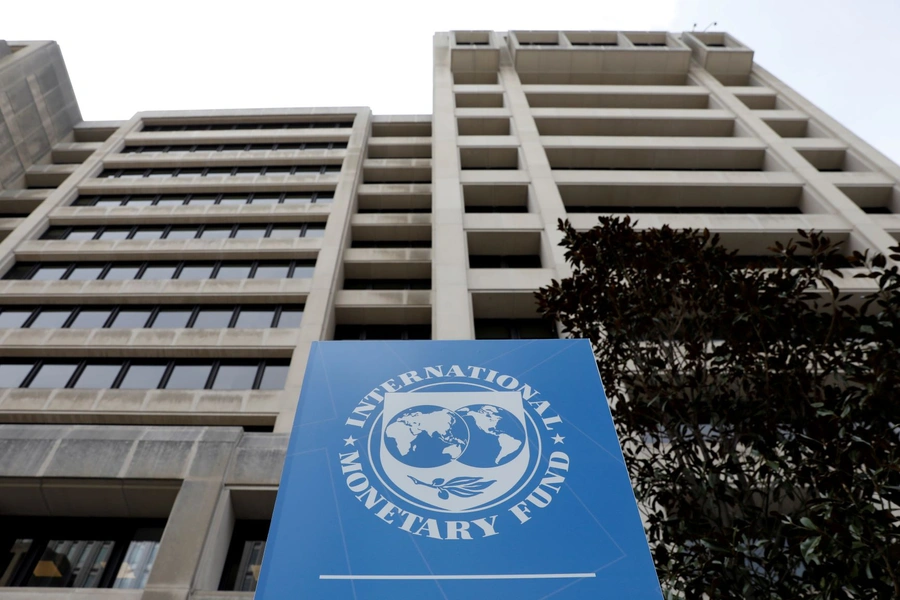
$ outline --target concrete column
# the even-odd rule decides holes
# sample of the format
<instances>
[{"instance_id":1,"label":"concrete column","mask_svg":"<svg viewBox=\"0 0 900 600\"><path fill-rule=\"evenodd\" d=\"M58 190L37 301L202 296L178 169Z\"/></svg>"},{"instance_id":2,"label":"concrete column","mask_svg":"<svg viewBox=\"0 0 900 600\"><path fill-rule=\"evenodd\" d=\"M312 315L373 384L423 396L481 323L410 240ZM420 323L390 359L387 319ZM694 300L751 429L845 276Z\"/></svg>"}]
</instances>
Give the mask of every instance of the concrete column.
<instances>
[{"instance_id":1,"label":"concrete column","mask_svg":"<svg viewBox=\"0 0 900 600\"><path fill-rule=\"evenodd\" d=\"M544 268L555 268L554 278L565 277L571 273L564 256L564 249L558 245L563 236L557 229L557 219L567 219L566 211L540 138L538 130L520 80L511 60L508 49L504 48L501 52L500 67L500 80L505 89L507 101L512 114L513 126L520 142L521 156L525 164L520 167L529 174L534 202L540 214L543 225L542 246L541 254Z\"/></svg>"},{"instance_id":2,"label":"concrete column","mask_svg":"<svg viewBox=\"0 0 900 600\"><path fill-rule=\"evenodd\" d=\"M471 299L469 295L467 279L468 259L466 236L463 224L464 204L460 182L460 164L457 143L457 128L455 116L455 100L453 90L453 77L450 64L450 36L446 33L437 33L434 38L434 112L432 130L433 157L432 162L433 249L432 270L433 303L432 310L432 339L474 339Z\"/></svg>"},{"instance_id":3,"label":"concrete column","mask_svg":"<svg viewBox=\"0 0 900 600\"><path fill-rule=\"evenodd\" d=\"M280 408L273 431L281 433L290 432L294 419L307 361L313 341L331 339L334 328L334 297L343 280L343 251L348 244L351 219L355 206L356 191L362 179L362 167L368 135L371 128L371 112L368 108L358 109L342 168L342 175L336 189L311 284L311 289L306 301L296 349L294 350Z\"/></svg>"}]
</instances>

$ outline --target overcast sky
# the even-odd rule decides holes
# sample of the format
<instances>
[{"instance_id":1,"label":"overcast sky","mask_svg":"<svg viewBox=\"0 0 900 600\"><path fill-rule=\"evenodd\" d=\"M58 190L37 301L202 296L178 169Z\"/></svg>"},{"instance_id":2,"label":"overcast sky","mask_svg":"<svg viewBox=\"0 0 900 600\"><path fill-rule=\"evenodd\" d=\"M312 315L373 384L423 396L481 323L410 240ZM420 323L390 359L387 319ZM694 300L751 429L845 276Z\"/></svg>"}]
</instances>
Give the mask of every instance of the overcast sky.
<instances>
[{"instance_id":1,"label":"overcast sky","mask_svg":"<svg viewBox=\"0 0 900 600\"><path fill-rule=\"evenodd\" d=\"M433 32L457 29L495 29L691 30L693 26L727 31L756 51L756 61L899 163L900 159L900 0L614 0L530 2L492 2L488 0L342 1L327 0L220 2L156 0L146 3L87 0L7 2L0 23L0 37L9 40L55 39L61 46L85 120L125 119L145 110L319 106L370 106L376 114L418 114L431 112L431 40Z\"/></svg>"}]
</instances>

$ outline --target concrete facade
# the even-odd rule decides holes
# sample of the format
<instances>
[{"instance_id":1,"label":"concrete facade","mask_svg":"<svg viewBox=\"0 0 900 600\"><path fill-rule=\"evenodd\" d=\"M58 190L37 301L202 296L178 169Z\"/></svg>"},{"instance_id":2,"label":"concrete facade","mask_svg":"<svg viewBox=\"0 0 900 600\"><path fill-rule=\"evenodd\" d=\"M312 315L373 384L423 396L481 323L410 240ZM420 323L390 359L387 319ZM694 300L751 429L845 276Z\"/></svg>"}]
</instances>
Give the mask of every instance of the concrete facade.
<instances>
[{"instance_id":1,"label":"concrete facade","mask_svg":"<svg viewBox=\"0 0 900 600\"><path fill-rule=\"evenodd\" d=\"M269 519L311 342L332 339L530 337L554 334L537 323L532 291L568 273L555 225L561 217L586 230L599 214L632 213L645 226L707 227L744 254L755 255L800 229L818 228L854 248L885 252L900 239L900 168L753 62L753 51L726 33L472 31L435 34L432 116L378 116L366 108L144 112L125 122L82 122L57 45L43 42L0 42L0 253L0 366L0 524L24 517L167 519L152 569L142 589L86 590L0 587L0 598L91 597L164 599L250 597L253 593L220 589L240 523ZM174 384L182 368L210 369L194 387ZM281 326L284 307L304 305L300 325ZM200 326L203 310L232 309L217 326ZM140 365L157 378L143 387L126 384ZM41 387L43 368L60 368L56 386ZM271 326L240 319L271 308ZM143 312L144 320L120 327L116 321ZM183 319L178 327L158 326L163 316ZM252 374L237 384L226 378L240 369ZM78 325L80 318L101 318L92 326ZM293 226L304 234L278 237Z\"/></svg>"}]
</instances>

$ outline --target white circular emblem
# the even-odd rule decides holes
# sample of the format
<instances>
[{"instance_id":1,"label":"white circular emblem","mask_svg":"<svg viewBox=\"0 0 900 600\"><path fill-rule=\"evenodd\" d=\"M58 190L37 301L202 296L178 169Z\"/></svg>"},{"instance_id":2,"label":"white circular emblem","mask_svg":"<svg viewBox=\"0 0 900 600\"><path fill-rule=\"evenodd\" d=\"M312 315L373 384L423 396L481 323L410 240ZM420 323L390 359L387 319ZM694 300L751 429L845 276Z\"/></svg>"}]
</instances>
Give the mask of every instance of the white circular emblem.
<instances>
[{"instance_id":1,"label":"white circular emblem","mask_svg":"<svg viewBox=\"0 0 900 600\"><path fill-rule=\"evenodd\" d=\"M546 508L561 488L570 465L568 456L560 450L565 438L558 433L563 422L537 390L513 377L486 368L454 365L449 368L438 366L404 373L379 385L357 405L345 423L348 434L340 456L341 475L357 500L379 518L411 533L441 539L468 539L497 535L502 520L522 524L529 520L536 509Z\"/></svg>"}]
</instances>

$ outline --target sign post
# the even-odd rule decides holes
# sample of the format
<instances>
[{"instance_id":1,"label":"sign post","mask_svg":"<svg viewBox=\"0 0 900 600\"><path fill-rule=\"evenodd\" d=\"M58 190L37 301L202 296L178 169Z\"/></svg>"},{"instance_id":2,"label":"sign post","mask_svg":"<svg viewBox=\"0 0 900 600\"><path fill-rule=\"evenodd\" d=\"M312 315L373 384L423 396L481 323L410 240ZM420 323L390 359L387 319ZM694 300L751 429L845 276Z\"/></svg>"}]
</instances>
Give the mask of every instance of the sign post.
<instances>
[{"instance_id":1,"label":"sign post","mask_svg":"<svg viewBox=\"0 0 900 600\"><path fill-rule=\"evenodd\" d=\"M661 599L660 589L590 344L585 340L506 340L492 341L316 342L311 352L275 508L256 596L257 600L306 599L478 600L483 599Z\"/></svg>"}]
</instances>

